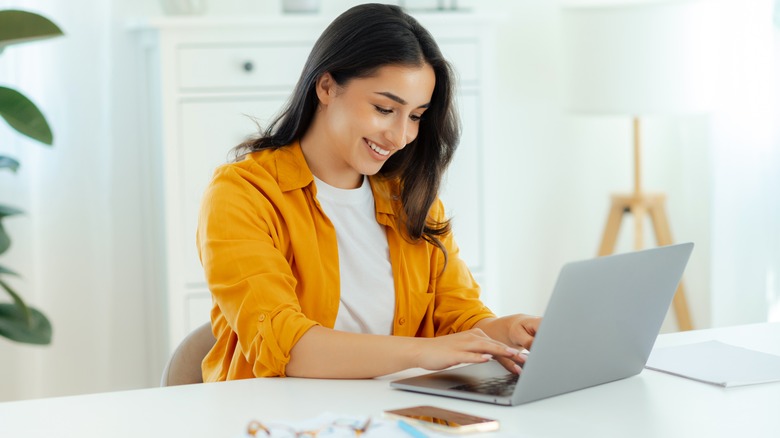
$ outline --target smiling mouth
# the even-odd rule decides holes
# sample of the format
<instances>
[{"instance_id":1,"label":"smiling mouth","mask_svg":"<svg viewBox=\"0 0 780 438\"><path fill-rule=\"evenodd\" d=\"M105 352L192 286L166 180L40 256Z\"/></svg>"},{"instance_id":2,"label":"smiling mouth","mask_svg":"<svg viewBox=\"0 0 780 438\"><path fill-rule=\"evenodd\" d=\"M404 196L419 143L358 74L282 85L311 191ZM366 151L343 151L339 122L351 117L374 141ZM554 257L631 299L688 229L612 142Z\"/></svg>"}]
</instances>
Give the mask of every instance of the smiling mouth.
<instances>
[{"instance_id":1,"label":"smiling mouth","mask_svg":"<svg viewBox=\"0 0 780 438\"><path fill-rule=\"evenodd\" d=\"M365 139L366 142L371 149L380 155L384 156L388 156L390 153L390 151L382 148L375 143L367 139Z\"/></svg>"}]
</instances>

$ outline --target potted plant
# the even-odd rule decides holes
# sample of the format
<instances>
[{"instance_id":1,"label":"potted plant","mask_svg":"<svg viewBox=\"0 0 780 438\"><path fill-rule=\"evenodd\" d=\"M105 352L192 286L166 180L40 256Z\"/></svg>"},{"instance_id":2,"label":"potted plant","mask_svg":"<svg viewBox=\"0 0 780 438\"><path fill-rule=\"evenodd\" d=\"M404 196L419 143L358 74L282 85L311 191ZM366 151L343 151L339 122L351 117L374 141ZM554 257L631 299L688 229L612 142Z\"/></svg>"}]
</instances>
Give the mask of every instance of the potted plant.
<instances>
[{"instance_id":1,"label":"potted plant","mask_svg":"<svg viewBox=\"0 0 780 438\"><path fill-rule=\"evenodd\" d=\"M51 324L44 314L24 302L21 297L4 279L8 276L19 276L13 271L0 263L0 289L6 292L11 298L11 302L0 302L0 335L17 342L33 344L47 344L51 343L52 329ZM16 131L45 145L53 145L53 135L45 118L36 105L21 93L9 87L0 86L0 116ZM55 37L63 34L59 27L41 15L19 10L1 10L0 15L0 55L8 45ZM4 228L2 222L6 217L21 214L21 210L0 203L0 255L7 251L11 243L10 238ZM6 169L15 173L20 163L13 158L0 154L0 170Z\"/></svg>"}]
</instances>

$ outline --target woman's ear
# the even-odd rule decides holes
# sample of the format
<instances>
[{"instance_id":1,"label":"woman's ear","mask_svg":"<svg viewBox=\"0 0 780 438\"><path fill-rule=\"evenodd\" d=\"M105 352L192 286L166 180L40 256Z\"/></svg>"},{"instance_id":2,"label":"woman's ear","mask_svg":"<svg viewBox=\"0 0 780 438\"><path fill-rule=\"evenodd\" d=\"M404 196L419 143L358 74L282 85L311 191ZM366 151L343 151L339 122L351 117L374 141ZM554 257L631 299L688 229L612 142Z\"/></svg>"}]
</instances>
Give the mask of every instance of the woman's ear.
<instances>
[{"instance_id":1,"label":"woman's ear","mask_svg":"<svg viewBox=\"0 0 780 438\"><path fill-rule=\"evenodd\" d=\"M328 105L335 94L335 89L337 85L334 79L330 73L326 72L320 76L317 80L315 85L316 91L320 104L324 105Z\"/></svg>"}]
</instances>

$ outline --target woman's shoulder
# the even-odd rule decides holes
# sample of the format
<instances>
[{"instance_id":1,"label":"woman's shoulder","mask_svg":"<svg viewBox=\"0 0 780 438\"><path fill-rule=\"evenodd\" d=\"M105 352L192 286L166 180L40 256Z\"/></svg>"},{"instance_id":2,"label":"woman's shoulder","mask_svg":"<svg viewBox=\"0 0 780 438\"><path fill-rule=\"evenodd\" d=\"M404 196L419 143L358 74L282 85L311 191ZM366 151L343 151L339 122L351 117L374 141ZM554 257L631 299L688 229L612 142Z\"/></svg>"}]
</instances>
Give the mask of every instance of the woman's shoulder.
<instances>
[{"instance_id":1,"label":"woman's shoulder","mask_svg":"<svg viewBox=\"0 0 780 438\"><path fill-rule=\"evenodd\" d=\"M275 179L269 170L268 161L268 155L267 151L260 151L247 154L233 161L219 165L214 172L212 183L216 183L233 180L240 181L255 182L269 179Z\"/></svg>"},{"instance_id":2,"label":"woman's shoulder","mask_svg":"<svg viewBox=\"0 0 780 438\"><path fill-rule=\"evenodd\" d=\"M249 152L239 157L234 161L221 166L224 167L232 167L236 169L243 169L256 172L263 171L273 173L276 161L280 158L284 159L284 152L288 147L280 148L267 148L255 151Z\"/></svg>"},{"instance_id":3,"label":"woman's shoulder","mask_svg":"<svg viewBox=\"0 0 780 438\"><path fill-rule=\"evenodd\" d=\"M266 186L270 184L284 188L292 186L301 187L309 183L312 179L311 173L299 148L296 144L279 148L269 148L251 152L232 162L219 166L215 172L215 179L222 178L236 178L245 180L257 186Z\"/></svg>"}]
</instances>

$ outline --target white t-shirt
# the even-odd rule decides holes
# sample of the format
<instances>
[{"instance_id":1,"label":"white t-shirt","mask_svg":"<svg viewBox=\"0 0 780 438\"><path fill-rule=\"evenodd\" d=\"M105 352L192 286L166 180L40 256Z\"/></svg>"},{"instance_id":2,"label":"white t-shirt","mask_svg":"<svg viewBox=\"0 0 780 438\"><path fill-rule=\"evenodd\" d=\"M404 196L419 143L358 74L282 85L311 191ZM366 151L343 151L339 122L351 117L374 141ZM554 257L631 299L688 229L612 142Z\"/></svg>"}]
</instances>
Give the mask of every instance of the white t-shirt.
<instances>
[{"instance_id":1,"label":"white t-shirt","mask_svg":"<svg viewBox=\"0 0 780 438\"><path fill-rule=\"evenodd\" d=\"M358 333L391 334L395 305L395 292L386 234L383 226L376 222L374 199L368 179L364 177L361 187L354 189L342 189L331 186L315 177L318 201L327 216L335 227L338 247L340 282L340 305L334 329Z\"/></svg>"}]
</instances>

